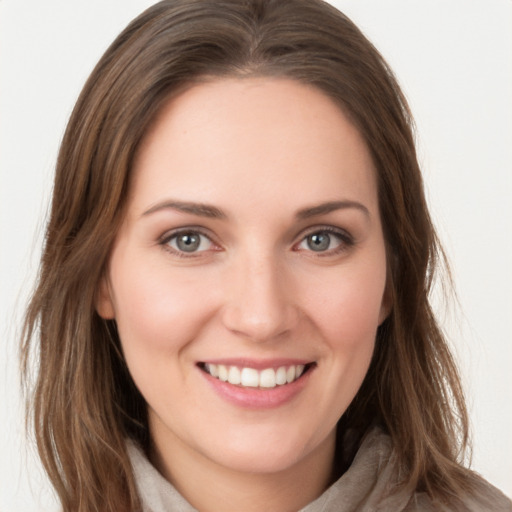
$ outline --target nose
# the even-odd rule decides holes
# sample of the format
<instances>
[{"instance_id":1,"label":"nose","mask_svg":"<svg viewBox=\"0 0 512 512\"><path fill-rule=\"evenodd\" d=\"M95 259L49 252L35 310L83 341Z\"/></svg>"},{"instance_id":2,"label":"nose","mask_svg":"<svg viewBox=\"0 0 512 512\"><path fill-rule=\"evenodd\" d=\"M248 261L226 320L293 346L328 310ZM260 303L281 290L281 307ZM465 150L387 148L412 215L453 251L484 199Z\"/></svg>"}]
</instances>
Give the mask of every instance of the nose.
<instances>
[{"instance_id":1,"label":"nose","mask_svg":"<svg viewBox=\"0 0 512 512\"><path fill-rule=\"evenodd\" d=\"M237 267L239 268L229 276L227 299L222 312L222 320L225 327L238 335L253 341L262 342L273 340L291 332L297 325L300 317L298 308L294 301L293 287L287 275L274 259L268 256L253 257Z\"/></svg>"}]
</instances>

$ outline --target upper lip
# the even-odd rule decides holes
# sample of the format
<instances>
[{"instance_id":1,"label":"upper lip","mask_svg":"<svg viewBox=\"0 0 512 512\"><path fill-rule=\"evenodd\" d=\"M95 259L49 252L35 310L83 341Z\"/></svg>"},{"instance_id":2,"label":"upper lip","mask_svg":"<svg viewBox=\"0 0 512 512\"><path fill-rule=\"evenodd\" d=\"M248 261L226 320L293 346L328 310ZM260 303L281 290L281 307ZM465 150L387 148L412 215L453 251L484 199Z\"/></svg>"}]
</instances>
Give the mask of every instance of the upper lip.
<instances>
[{"instance_id":1,"label":"upper lip","mask_svg":"<svg viewBox=\"0 0 512 512\"><path fill-rule=\"evenodd\" d=\"M313 360L300 358L281 358L263 359L241 358L216 358L200 361L198 365L207 364L212 364L230 366L235 366L241 368L250 368L260 370L271 368L277 369L278 367L297 365L305 365L313 363L315 362Z\"/></svg>"}]
</instances>

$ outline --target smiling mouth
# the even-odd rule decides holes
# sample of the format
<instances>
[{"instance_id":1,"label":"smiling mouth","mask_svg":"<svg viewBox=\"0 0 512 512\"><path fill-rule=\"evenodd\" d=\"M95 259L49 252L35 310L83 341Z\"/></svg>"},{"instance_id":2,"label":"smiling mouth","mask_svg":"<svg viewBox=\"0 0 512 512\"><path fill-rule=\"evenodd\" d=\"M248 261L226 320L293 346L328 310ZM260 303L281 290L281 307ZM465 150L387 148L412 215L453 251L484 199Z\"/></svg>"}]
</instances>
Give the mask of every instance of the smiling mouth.
<instances>
[{"instance_id":1,"label":"smiling mouth","mask_svg":"<svg viewBox=\"0 0 512 512\"><path fill-rule=\"evenodd\" d=\"M287 385L298 380L313 367L315 363L281 366L277 368L266 368L259 370L248 367L241 368L233 365L228 365L208 363L200 363L198 366L205 372L211 376L223 382L227 382L230 384L248 388L260 388L269 389Z\"/></svg>"}]
</instances>

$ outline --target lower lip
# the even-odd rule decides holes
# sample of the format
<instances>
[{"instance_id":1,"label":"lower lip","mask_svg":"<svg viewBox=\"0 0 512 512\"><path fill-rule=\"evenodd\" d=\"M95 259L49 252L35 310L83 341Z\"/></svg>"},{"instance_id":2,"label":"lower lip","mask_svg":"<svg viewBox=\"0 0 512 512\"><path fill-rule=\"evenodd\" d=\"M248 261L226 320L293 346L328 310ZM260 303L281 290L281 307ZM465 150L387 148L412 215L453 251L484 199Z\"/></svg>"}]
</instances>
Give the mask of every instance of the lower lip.
<instances>
[{"instance_id":1,"label":"lower lip","mask_svg":"<svg viewBox=\"0 0 512 512\"><path fill-rule=\"evenodd\" d=\"M208 383L218 395L225 400L239 407L251 409L267 409L279 407L291 401L301 392L307 383L314 368L309 368L310 369L298 379L291 383L270 388L243 387L225 382L213 377L203 370L199 370L202 374Z\"/></svg>"}]
</instances>

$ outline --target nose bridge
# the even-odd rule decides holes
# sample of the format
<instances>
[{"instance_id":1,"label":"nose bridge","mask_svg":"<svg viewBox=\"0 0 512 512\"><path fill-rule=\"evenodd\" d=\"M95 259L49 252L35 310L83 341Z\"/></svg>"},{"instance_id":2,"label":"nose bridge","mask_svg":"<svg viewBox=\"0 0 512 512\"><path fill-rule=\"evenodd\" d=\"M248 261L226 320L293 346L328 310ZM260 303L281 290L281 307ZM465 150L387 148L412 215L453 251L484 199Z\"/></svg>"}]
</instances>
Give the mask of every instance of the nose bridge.
<instances>
[{"instance_id":1,"label":"nose bridge","mask_svg":"<svg viewBox=\"0 0 512 512\"><path fill-rule=\"evenodd\" d=\"M281 262L274 255L272 250L264 250L260 247L258 251L250 251L241 255L236 265L236 269L230 276L230 292L224 310L223 318L225 326L232 331L254 341L265 341L276 337L292 329L297 320L298 316L296 309L291 299L292 295L289 280Z\"/></svg>"}]
</instances>

